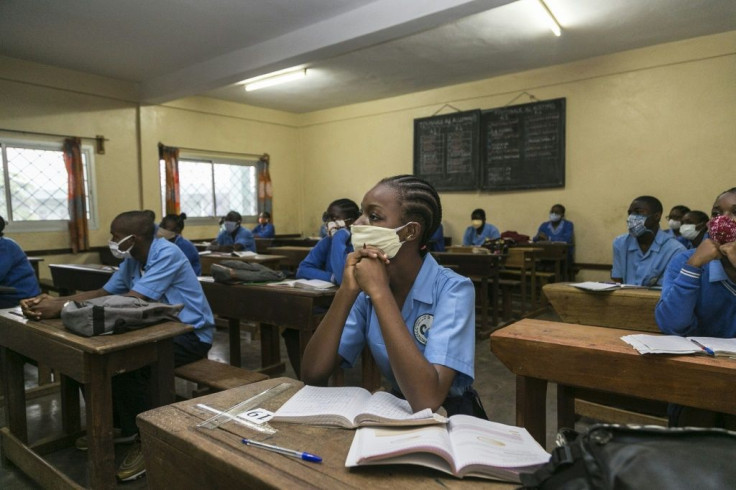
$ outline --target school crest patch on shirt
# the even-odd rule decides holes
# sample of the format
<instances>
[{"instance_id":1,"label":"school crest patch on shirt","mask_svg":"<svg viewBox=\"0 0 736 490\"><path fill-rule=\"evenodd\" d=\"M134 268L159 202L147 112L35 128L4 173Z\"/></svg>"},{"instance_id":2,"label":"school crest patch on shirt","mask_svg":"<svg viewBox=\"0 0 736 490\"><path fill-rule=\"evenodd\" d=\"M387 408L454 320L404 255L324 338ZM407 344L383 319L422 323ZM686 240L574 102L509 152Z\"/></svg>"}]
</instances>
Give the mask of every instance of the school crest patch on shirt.
<instances>
[{"instance_id":1,"label":"school crest patch on shirt","mask_svg":"<svg viewBox=\"0 0 736 490\"><path fill-rule=\"evenodd\" d=\"M429 314L423 314L416 319L413 328L413 332L415 337L417 341L426 346L427 340L427 334L431 328L433 321L433 315Z\"/></svg>"}]
</instances>

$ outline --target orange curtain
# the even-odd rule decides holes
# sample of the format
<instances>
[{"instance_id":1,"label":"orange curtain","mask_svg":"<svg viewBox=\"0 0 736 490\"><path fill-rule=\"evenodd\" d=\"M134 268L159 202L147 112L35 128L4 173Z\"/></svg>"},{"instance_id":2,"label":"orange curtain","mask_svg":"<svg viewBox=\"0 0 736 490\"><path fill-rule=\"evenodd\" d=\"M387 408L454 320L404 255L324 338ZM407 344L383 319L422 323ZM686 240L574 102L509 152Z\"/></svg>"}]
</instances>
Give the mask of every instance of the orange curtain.
<instances>
[{"instance_id":1,"label":"orange curtain","mask_svg":"<svg viewBox=\"0 0 736 490\"><path fill-rule=\"evenodd\" d=\"M165 202L166 214L174 214L178 215L181 211L179 178L178 163L179 149L165 146L159 142L159 156L160 160L164 160L165 166Z\"/></svg>"},{"instance_id":2,"label":"orange curtain","mask_svg":"<svg viewBox=\"0 0 736 490\"><path fill-rule=\"evenodd\" d=\"M270 156L265 152L260 158L257 165L258 173L258 209L259 213L264 212L268 212L271 216L271 220L273 220L272 200L273 196L272 184L269 171Z\"/></svg>"},{"instance_id":3,"label":"orange curtain","mask_svg":"<svg viewBox=\"0 0 736 490\"><path fill-rule=\"evenodd\" d=\"M84 179L84 170L81 155L81 138L69 138L64 141L63 149L64 159L68 177L68 197L69 219L68 226L72 250L75 254L89 249L88 225Z\"/></svg>"}]
</instances>

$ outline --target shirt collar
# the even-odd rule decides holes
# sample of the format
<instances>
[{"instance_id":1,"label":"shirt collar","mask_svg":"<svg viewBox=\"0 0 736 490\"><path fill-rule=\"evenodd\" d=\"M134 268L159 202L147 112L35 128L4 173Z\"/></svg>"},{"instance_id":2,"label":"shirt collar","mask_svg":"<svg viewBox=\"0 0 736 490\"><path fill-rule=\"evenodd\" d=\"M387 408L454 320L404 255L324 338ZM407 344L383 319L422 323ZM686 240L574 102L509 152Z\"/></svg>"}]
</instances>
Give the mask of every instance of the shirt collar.
<instances>
[{"instance_id":1,"label":"shirt collar","mask_svg":"<svg viewBox=\"0 0 736 490\"><path fill-rule=\"evenodd\" d=\"M434 285L436 281L436 277L439 272L440 267L432 255L428 252L424 258L423 263L412 287L410 295L412 300L419 301L428 304L432 304L434 299L433 296Z\"/></svg>"},{"instance_id":2,"label":"shirt collar","mask_svg":"<svg viewBox=\"0 0 736 490\"><path fill-rule=\"evenodd\" d=\"M667 240L671 239L662 229L658 229L654 239L647 252L654 251L659 251L663 243ZM632 239L629 240L628 249L630 251L636 251L640 249L637 239L629 234L628 233L628 237Z\"/></svg>"},{"instance_id":3,"label":"shirt collar","mask_svg":"<svg viewBox=\"0 0 736 490\"><path fill-rule=\"evenodd\" d=\"M723 266L720 260L713 260L708 263L709 273L709 282L713 283L723 281L730 281L730 279L727 275Z\"/></svg>"}]
</instances>

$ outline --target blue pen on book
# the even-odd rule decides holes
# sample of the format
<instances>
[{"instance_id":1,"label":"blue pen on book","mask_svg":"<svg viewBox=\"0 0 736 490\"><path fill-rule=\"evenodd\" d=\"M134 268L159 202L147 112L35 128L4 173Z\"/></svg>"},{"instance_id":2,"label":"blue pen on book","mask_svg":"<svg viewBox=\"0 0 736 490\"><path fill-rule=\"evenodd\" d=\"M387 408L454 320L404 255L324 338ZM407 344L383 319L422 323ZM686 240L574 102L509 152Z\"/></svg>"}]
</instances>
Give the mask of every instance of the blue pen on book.
<instances>
[{"instance_id":1,"label":"blue pen on book","mask_svg":"<svg viewBox=\"0 0 736 490\"><path fill-rule=\"evenodd\" d=\"M320 463L322 462L322 458L313 454L301 451L293 450L272 445L244 438L242 441L243 444L253 446L286 455L296 457L309 462Z\"/></svg>"},{"instance_id":2,"label":"blue pen on book","mask_svg":"<svg viewBox=\"0 0 736 490\"><path fill-rule=\"evenodd\" d=\"M709 355L711 356L715 356L715 354L713 350L709 348L697 341L693 339L690 339L691 341L692 342L698 346L703 350Z\"/></svg>"}]
</instances>

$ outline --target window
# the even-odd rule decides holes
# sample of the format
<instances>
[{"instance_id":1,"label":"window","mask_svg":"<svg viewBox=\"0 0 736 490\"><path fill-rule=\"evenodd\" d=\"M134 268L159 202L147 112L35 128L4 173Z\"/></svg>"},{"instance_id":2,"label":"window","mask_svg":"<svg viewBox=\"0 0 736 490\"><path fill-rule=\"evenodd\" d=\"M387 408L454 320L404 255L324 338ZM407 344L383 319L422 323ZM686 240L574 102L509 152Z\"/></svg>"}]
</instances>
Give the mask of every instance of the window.
<instances>
[{"instance_id":1,"label":"window","mask_svg":"<svg viewBox=\"0 0 736 490\"><path fill-rule=\"evenodd\" d=\"M67 173L61 144L29 141L21 141L0 139L0 147L2 151L2 168L0 168L0 213L13 227L13 231L66 231L69 214L67 196L68 192ZM93 152L91 146L82 146L81 151L83 161L88 223L90 228L96 228L96 211L90 182L92 182Z\"/></svg>"},{"instance_id":2,"label":"window","mask_svg":"<svg viewBox=\"0 0 736 490\"><path fill-rule=\"evenodd\" d=\"M223 216L230 210L238 211L244 218L257 216L257 170L255 161L244 161L197 157L180 157L179 167L180 200L182 212L186 213L188 218L209 218ZM160 164L162 207L162 215L165 215L165 170L163 159Z\"/></svg>"}]
</instances>

